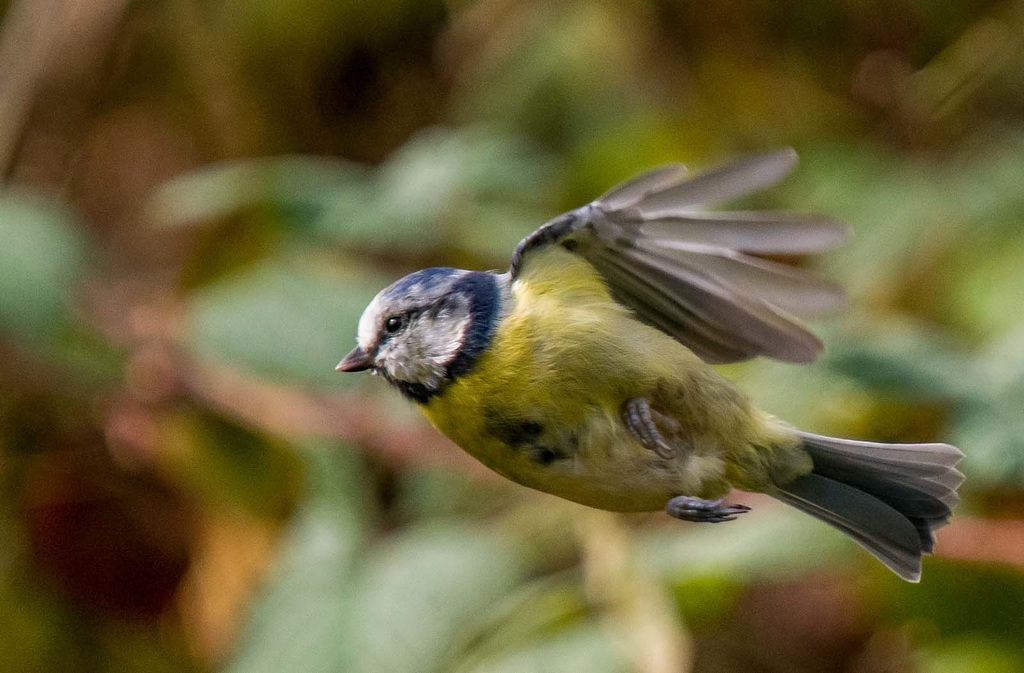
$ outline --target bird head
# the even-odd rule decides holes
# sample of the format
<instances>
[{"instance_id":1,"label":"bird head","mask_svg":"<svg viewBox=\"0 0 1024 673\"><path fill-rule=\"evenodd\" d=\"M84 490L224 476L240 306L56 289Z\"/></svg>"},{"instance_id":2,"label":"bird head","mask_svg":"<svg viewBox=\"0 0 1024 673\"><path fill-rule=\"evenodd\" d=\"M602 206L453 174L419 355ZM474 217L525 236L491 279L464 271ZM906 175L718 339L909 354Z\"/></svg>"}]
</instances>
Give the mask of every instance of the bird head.
<instances>
[{"instance_id":1,"label":"bird head","mask_svg":"<svg viewBox=\"0 0 1024 673\"><path fill-rule=\"evenodd\" d=\"M441 391L445 384L467 372L490 343L499 312L500 297L498 279L494 274L442 267L421 270L404 277L380 292L365 309L359 321L356 346L337 366L338 371L349 372L371 370L381 375L412 399L423 402Z\"/></svg>"}]
</instances>

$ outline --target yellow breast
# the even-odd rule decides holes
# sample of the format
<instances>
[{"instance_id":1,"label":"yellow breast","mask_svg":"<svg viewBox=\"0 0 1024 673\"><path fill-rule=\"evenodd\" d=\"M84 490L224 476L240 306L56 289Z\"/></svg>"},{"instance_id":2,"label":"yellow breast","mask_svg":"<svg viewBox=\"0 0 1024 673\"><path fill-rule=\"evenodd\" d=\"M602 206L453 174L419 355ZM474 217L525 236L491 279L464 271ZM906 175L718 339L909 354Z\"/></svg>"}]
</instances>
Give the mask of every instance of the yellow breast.
<instances>
[{"instance_id":1,"label":"yellow breast","mask_svg":"<svg viewBox=\"0 0 1024 673\"><path fill-rule=\"evenodd\" d=\"M747 400L687 349L659 331L635 321L627 310L613 300L594 268L578 257L556 247L539 251L509 289L508 306L491 345L470 373L456 380L422 408L437 427L491 469L519 483L595 507L624 511L659 510L672 495L721 496L729 489L729 437L748 433L753 424ZM638 396L652 397L660 395L662 404L685 426L693 428L693 450L671 464L636 443L620 419L623 401ZM712 397L723 409L722 417L709 411ZM673 391L694 390L688 397Z\"/></svg>"}]
</instances>

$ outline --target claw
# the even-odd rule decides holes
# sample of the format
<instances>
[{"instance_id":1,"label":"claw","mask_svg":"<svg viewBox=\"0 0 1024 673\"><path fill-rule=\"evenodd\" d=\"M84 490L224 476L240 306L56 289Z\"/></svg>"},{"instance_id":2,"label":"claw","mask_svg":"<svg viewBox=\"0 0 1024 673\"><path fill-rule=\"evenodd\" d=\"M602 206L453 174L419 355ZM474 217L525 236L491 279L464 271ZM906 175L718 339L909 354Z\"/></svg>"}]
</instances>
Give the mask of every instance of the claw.
<instances>
[{"instance_id":1,"label":"claw","mask_svg":"<svg viewBox=\"0 0 1024 673\"><path fill-rule=\"evenodd\" d=\"M678 496L671 499L666 506L666 512L672 517L686 521L705 523L716 523L735 520L741 514L750 511L749 507L740 504L726 503L723 499L713 500L706 500L688 496Z\"/></svg>"},{"instance_id":2,"label":"claw","mask_svg":"<svg viewBox=\"0 0 1024 673\"><path fill-rule=\"evenodd\" d=\"M655 423L649 402L644 398L639 397L631 399L624 403L622 410L623 421L634 437L642 446L653 451L660 457L667 460L676 456L676 449L663 438Z\"/></svg>"}]
</instances>

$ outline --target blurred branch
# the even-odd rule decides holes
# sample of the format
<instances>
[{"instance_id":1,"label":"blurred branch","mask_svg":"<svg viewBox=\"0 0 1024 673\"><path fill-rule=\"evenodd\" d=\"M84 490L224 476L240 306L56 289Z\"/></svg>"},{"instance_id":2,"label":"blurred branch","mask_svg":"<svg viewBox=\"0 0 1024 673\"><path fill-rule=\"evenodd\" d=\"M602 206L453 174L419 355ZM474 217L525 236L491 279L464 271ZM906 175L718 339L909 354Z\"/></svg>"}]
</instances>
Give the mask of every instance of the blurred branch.
<instances>
[{"instance_id":1,"label":"blurred branch","mask_svg":"<svg viewBox=\"0 0 1024 673\"><path fill-rule=\"evenodd\" d=\"M100 3L81 0L17 0L5 15L0 42L0 178L9 181L18 177L27 182L55 186L66 180L75 138L81 134L107 74L106 64L110 58L131 0L106 0ZM23 158L31 159L32 164L23 164Z\"/></svg>"},{"instance_id":2,"label":"blurred branch","mask_svg":"<svg viewBox=\"0 0 1024 673\"><path fill-rule=\"evenodd\" d=\"M1002 10L978 21L923 68L909 76L903 86L904 106L912 121L929 123L960 109L989 81L993 79L1012 62L1013 54L1019 48L1015 42L1015 33L1020 28L1001 18Z\"/></svg>"},{"instance_id":3,"label":"blurred branch","mask_svg":"<svg viewBox=\"0 0 1024 673\"><path fill-rule=\"evenodd\" d=\"M654 577L640 569L631 555L628 529L617 515L585 508L576 516L577 532L584 551L583 562L587 592L591 599L607 607L603 621L611 627L610 631L623 639L624 648L640 673L685 673L693 669L693 647L689 634L680 619L666 587Z\"/></svg>"},{"instance_id":4,"label":"blurred branch","mask_svg":"<svg viewBox=\"0 0 1024 673\"><path fill-rule=\"evenodd\" d=\"M12 3L4 16L3 30L0 34L0 175L7 176L14 158L38 83L49 65L56 36L54 15L63 0L23 0Z\"/></svg>"},{"instance_id":5,"label":"blurred branch","mask_svg":"<svg viewBox=\"0 0 1024 673\"><path fill-rule=\"evenodd\" d=\"M189 366L183 374L186 389L195 397L211 407L251 427L292 439L320 436L336 438L370 449L390 465L399 466L415 463L442 463L456 465L483 478L493 477L492 473L470 457L449 440L425 423L396 423L380 418L382 407L380 399L352 394L327 396L310 393L260 380L225 366L205 363Z\"/></svg>"},{"instance_id":6,"label":"blurred branch","mask_svg":"<svg viewBox=\"0 0 1024 673\"><path fill-rule=\"evenodd\" d=\"M195 104L207 129L214 156L224 159L263 154L272 143L273 134L269 131L268 122L262 110L252 101L242 80L240 58L229 42L224 40L202 15L201 4L190 0L179 0L170 4L167 15L171 36L179 50L178 57Z\"/></svg>"},{"instance_id":7,"label":"blurred branch","mask_svg":"<svg viewBox=\"0 0 1024 673\"><path fill-rule=\"evenodd\" d=\"M941 532L938 555L948 558L968 561L1004 564L1024 568L1024 520L992 520L956 515L952 525Z\"/></svg>"}]
</instances>

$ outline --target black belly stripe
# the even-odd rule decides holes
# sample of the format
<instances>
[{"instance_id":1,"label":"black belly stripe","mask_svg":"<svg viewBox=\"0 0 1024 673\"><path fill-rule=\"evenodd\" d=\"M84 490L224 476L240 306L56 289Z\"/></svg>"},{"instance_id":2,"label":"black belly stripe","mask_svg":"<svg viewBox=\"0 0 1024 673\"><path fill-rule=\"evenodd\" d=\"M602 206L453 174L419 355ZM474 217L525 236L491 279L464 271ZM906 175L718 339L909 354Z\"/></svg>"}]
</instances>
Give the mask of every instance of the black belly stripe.
<instances>
[{"instance_id":1,"label":"black belly stripe","mask_svg":"<svg viewBox=\"0 0 1024 673\"><path fill-rule=\"evenodd\" d=\"M484 412L485 423L487 431L511 447L517 447L536 443L539 439L544 430L543 424L535 421L511 418L494 408L486 408Z\"/></svg>"},{"instance_id":2,"label":"black belly stripe","mask_svg":"<svg viewBox=\"0 0 1024 673\"><path fill-rule=\"evenodd\" d=\"M548 447L544 446L532 446L527 448L528 455L533 462L542 466L547 466L560 459L566 459L568 456L563 455Z\"/></svg>"},{"instance_id":3,"label":"black belly stripe","mask_svg":"<svg viewBox=\"0 0 1024 673\"><path fill-rule=\"evenodd\" d=\"M486 409L485 414L487 431L515 451L524 451L531 461L542 466L547 466L557 461L570 458L575 451L576 439L575 433L570 435L568 444L563 446L561 442L544 441L542 437L545 429L542 423L532 420L510 419L493 409Z\"/></svg>"}]
</instances>

